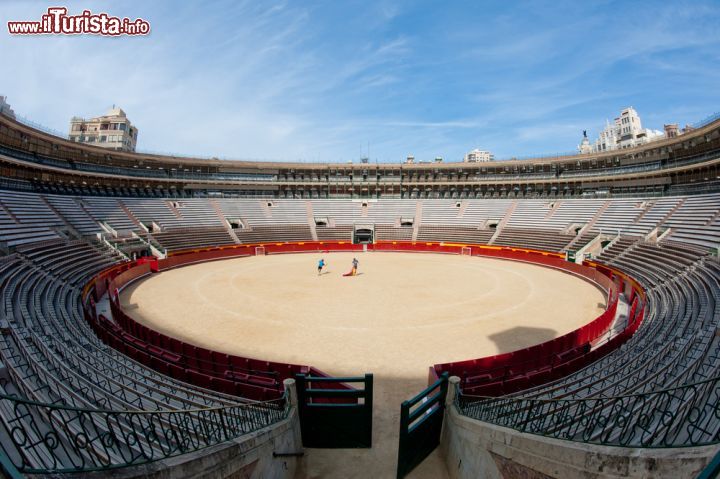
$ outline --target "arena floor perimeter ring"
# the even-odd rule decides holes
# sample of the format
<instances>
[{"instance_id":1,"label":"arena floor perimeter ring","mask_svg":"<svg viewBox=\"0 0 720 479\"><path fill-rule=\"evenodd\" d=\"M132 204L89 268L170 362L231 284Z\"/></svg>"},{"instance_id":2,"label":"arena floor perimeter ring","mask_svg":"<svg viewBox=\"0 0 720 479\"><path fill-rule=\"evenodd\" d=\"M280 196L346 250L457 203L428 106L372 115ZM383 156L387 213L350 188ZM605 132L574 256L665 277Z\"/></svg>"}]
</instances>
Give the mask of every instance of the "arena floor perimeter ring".
<instances>
[{"instance_id":1,"label":"arena floor perimeter ring","mask_svg":"<svg viewBox=\"0 0 720 479\"><path fill-rule=\"evenodd\" d=\"M390 377L427 378L427 368L436 363L465 360L519 349L558 337L593 320L605 310L605 295L596 285L560 270L515 261L432 253L337 253L283 254L237 258L190 265L155 274L135 282L121 291L122 308L139 322L169 336L216 351L274 361L312 365L331 374L358 374L372 372ZM359 276L343 277L355 256L360 261ZM318 277L316 266L322 256L328 263L322 275Z\"/></svg>"}]
</instances>

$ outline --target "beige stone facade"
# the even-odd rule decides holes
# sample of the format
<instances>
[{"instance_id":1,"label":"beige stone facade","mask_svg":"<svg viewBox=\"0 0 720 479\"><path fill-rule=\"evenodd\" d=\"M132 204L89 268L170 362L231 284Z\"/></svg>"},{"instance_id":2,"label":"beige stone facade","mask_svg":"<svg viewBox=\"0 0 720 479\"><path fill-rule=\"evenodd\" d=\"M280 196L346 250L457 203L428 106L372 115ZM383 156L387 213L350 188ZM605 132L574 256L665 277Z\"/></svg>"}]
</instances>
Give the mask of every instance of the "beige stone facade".
<instances>
[{"instance_id":1,"label":"beige stone facade","mask_svg":"<svg viewBox=\"0 0 720 479\"><path fill-rule=\"evenodd\" d=\"M137 128L133 126L123 110L119 108L113 108L104 116L88 119L73 117L70 123L69 139L76 142L83 143L119 151L127 151L134 152L136 147L138 132Z\"/></svg>"}]
</instances>

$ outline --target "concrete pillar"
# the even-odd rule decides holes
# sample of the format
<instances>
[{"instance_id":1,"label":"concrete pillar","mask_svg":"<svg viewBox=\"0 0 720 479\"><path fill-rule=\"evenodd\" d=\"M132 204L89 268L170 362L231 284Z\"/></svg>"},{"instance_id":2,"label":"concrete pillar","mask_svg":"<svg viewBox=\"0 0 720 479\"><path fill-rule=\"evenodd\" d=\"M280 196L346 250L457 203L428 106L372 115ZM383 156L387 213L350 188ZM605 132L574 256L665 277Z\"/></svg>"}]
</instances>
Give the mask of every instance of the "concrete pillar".
<instances>
[{"instance_id":1,"label":"concrete pillar","mask_svg":"<svg viewBox=\"0 0 720 479\"><path fill-rule=\"evenodd\" d=\"M288 378L283 381L284 387L288 394L288 402L289 406L293 407L297 407L297 390L296 383L295 379Z\"/></svg>"},{"instance_id":2,"label":"concrete pillar","mask_svg":"<svg viewBox=\"0 0 720 479\"><path fill-rule=\"evenodd\" d=\"M457 376L452 376L447 380L449 381L446 399L445 404L447 408L451 407L456 399L458 387L461 379Z\"/></svg>"}]
</instances>

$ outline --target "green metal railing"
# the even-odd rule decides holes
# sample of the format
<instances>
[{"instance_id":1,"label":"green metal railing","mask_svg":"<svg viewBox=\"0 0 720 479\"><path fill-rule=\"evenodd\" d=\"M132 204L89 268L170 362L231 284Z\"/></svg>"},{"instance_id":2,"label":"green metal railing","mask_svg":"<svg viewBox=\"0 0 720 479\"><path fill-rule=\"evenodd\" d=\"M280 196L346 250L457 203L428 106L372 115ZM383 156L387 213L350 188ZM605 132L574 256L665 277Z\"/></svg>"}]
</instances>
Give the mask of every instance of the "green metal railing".
<instances>
[{"instance_id":1,"label":"green metal railing","mask_svg":"<svg viewBox=\"0 0 720 479\"><path fill-rule=\"evenodd\" d=\"M298 404L303 446L317 448L372 448L373 379L372 373L354 377L328 377L297 374L295 377L297 385ZM356 389L349 384L363 384L363 389Z\"/></svg>"},{"instance_id":2,"label":"green metal railing","mask_svg":"<svg viewBox=\"0 0 720 479\"><path fill-rule=\"evenodd\" d=\"M412 398L403 402L401 406L398 455L397 475L398 479L404 478L430 454L439 445L445 410L445 402L449 385L448 380L448 373L444 372L435 382Z\"/></svg>"},{"instance_id":3,"label":"green metal railing","mask_svg":"<svg viewBox=\"0 0 720 479\"><path fill-rule=\"evenodd\" d=\"M713 458L709 464L701 472L696 479L714 479L720 476L720 450Z\"/></svg>"},{"instance_id":4,"label":"green metal railing","mask_svg":"<svg viewBox=\"0 0 720 479\"><path fill-rule=\"evenodd\" d=\"M183 410L125 411L84 409L37 402L0 394L0 446L7 457L1 465L7 470L28 474L35 474L100 471L141 464L192 452L227 441L278 423L288 416L289 406L285 397L273 401L252 403L242 403L221 407Z\"/></svg>"},{"instance_id":5,"label":"green metal railing","mask_svg":"<svg viewBox=\"0 0 720 479\"><path fill-rule=\"evenodd\" d=\"M477 420L514 429L521 432L561 439L603 445L650 448L661 447L677 447L711 445L720 442L720 376L703 381L653 392L609 397L592 397L576 399L560 399L509 397L488 398L458 394L455 404L461 414Z\"/></svg>"}]
</instances>

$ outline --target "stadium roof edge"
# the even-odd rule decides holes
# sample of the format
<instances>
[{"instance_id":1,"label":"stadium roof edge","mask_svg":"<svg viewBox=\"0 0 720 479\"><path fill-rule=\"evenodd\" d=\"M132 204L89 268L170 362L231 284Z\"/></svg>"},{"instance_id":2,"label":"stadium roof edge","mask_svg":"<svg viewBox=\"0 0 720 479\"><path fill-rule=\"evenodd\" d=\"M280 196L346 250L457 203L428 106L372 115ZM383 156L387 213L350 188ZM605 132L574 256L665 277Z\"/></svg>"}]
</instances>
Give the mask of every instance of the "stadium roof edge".
<instances>
[{"instance_id":1,"label":"stadium roof edge","mask_svg":"<svg viewBox=\"0 0 720 479\"><path fill-rule=\"evenodd\" d=\"M625 157L648 151L670 146L700 137L716 128L720 130L720 117L700 127L674 138L666 138L632 148L595 153L569 155L553 157L541 157L512 160L499 160L483 163L448 162L444 163L418 163L410 164L402 162L392 163L354 163L330 162L314 163L310 162L234 160L211 158L197 158L166 155L108 150L101 147L73 142L66 138L59 137L4 115L0 115L0 124L5 123L22 132L56 144L101 156L107 155L115 158L128 160L143 164L147 163L170 166L186 166L253 169L262 170L285 169L322 170L330 168L335 169L387 169L391 168L416 169L460 169L464 167L476 168L485 165L496 167L526 165L544 165L564 162L602 160L619 156Z\"/></svg>"}]
</instances>

